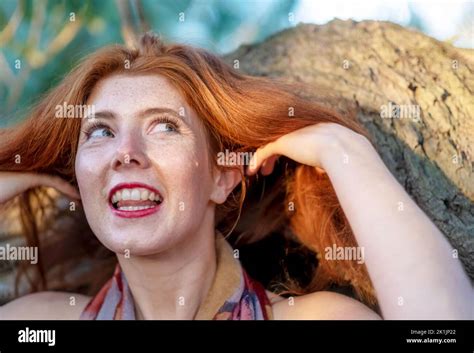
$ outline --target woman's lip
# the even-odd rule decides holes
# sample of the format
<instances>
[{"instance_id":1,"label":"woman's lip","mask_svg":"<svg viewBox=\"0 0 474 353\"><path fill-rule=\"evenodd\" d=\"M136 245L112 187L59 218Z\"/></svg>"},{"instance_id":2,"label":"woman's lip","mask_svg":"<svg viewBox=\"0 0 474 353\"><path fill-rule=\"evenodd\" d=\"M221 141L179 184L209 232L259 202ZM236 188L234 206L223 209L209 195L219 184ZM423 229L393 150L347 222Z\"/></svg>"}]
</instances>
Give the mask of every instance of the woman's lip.
<instances>
[{"instance_id":1,"label":"woman's lip","mask_svg":"<svg viewBox=\"0 0 474 353\"><path fill-rule=\"evenodd\" d=\"M150 185L138 182L133 182L131 183L120 183L115 186L110 190L108 199L110 204L111 202L112 196L119 190L123 189L140 188L144 188L149 190L155 193L155 194L159 194L162 199L163 197L160 191ZM129 212L131 211L126 211Z\"/></svg>"},{"instance_id":2,"label":"woman's lip","mask_svg":"<svg viewBox=\"0 0 474 353\"><path fill-rule=\"evenodd\" d=\"M125 211L114 208L114 206L110 203L109 202L109 206L113 213L118 216L122 218L138 218L147 216L157 212L161 207L161 203L156 205L156 206L151 208L139 210L131 211Z\"/></svg>"}]
</instances>

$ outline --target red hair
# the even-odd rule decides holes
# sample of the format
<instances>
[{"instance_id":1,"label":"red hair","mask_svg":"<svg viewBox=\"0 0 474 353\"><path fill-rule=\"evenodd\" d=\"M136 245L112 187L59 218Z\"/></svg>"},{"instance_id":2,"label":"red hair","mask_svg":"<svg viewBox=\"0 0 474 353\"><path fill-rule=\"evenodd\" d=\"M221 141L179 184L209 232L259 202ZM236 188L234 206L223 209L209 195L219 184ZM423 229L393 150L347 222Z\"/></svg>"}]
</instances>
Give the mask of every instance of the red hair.
<instances>
[{"instance_id":1,"label":"red hair","mask_svg":"<svg viewBox=\"0 0 474 353\"><path fill-rule=\"evenodd\" d=\"M76 106L85 104L98 81L112 74L137 75L159 74L170 80L202 120L209 134L210 152L215 160L218 152L223 150L250 152L292 131L314 124L325 122L337 123L364 135L363 130L353 117L339 113L313 101L296 94L297 86L268 78L244 75L231 68L220 58L202 49L176 44L165 44L153 34L145 34L136 50L117 45L103 48L84 59L62 82L40 101L28 118L15 128L3 131L0 146L0 170L13 171L31 171L57 175L75 184L74 163L80 131L80 119L55 119L55 107L65 103ZM376 304L374 291L364 264L359 264L354 260L330 261L321 256L327 247L339 246L346 247L356 246L355 239L327 175L319 173L314 168L284 159L268 178L267 190L263 190L262 182L243 178L243 182L225 204L218 207L216 227L224 231L231 231L239 241L245 243L261 239L275 232L287 235L318 255L318 266L308 285L296 289L290 279L286 286L296 293L307 293L328 288L331 284L352 286L357 297L373 308ZM30 245L38 245L38 200L41 187L27 192L19 198L24 232ZM17 165L14 161L15 155L21 155L22 163ZM44 278L44 272L40 270L40 277Z\"/></svg>"}]
</instances>

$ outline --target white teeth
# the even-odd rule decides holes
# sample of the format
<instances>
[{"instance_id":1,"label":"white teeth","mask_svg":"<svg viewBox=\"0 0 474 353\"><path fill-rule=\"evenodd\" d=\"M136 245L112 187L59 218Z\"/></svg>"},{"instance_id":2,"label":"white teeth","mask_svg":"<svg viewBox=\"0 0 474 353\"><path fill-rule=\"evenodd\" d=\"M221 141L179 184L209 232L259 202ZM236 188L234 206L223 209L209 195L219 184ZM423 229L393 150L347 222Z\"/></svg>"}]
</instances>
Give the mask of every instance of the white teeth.
<instances>
[{"instance_id":1,"label":"white teeth","mask_svg":"<svg viewBox=\"0 0 474 353\"><path fill-rule=\"evenodd\" d=\"M141 196L140 190L136 189L133 189L131 193L131 200L135 200L136 201L140 200Z\"/></svg>"},{"instance_id":2,"label":"white teeth","mask_svg":"<svg viewBox=\"0 0 474 353\"><path fill-rule=\"evenodd\" d=\"M129 189L123 189L122 192L122 200L130 200L131 194Z\"/></svg>"},{"instance_id":3,"label":"white teeth","mask_svg":"<svg viewBox=\"0 0 474 353\"><path fill-rule=\"evenodd\" d=\"M122 211L134 211L147 209L155 207L156 206L125 206L117 208Z\"/></svg>"},{"instance_id":4,"label":"white teeth","mask_svg":"<svg viewBox=\"0 0 474 353\"><path fill-rule=\"evenodd\" d=\"M141 200L144 201L148 200L152 201L161 202L162 200L161 196L157 193L152 192L144 188L135 188L131 189L122 189L114 193L111 198L111 202L115 204L116 203L122 200L132 200L137 201Z\"/></svg>"}]
</instances>

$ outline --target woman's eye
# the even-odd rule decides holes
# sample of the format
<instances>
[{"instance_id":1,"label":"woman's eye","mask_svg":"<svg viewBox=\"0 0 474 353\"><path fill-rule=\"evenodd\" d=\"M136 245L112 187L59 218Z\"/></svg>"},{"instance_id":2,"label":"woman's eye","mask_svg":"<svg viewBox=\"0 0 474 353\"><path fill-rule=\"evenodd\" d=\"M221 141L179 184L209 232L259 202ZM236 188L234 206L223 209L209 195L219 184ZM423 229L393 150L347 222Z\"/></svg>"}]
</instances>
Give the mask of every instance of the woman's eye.
<instances>
[{"instance_id":1,"label":"woman's eye","mask_svg":"<svg viewBox=\"0 0 474 353\"><path fill-rule=\"evenodd\" d=\"M177 129L174 124L167 122L162 122L156 124L153 129L154 132L176 132L177 130Z\"/></svg>"},{"instance_id":2,"label":"woman's eye","mask_svg":"<svg viewBox=\"0 0 474 353\"><path fill-rule=\"evenodd\" d=\"M109 137L113 137L113 135L109 128L103 127L99 127L90 132L89 137L90 138L94 138Z\"/></svg>"}]
</instances>

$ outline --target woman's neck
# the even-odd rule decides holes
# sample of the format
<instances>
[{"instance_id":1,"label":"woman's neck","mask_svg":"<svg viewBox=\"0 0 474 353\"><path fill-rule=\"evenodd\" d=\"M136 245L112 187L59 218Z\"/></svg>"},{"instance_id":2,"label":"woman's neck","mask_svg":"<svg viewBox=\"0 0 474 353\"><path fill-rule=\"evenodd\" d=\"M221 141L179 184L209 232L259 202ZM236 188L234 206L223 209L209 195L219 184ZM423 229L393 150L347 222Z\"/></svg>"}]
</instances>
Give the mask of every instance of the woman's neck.
<instances>
[{"instance_id":1,"label":"woman's neck","mask_svg":"<svg viewBox=\"0 0 474 353\"><path fill-rule=\"evenodd\" d=\"M117 255L121 268L125 275L134 299L136 314L136 319L193 319L212 285L216 270L215 231L213 227L208 227L187 237L185 242L176 245L171 249L153 256L131 256Z\"/></svg>"}]
</instances>

